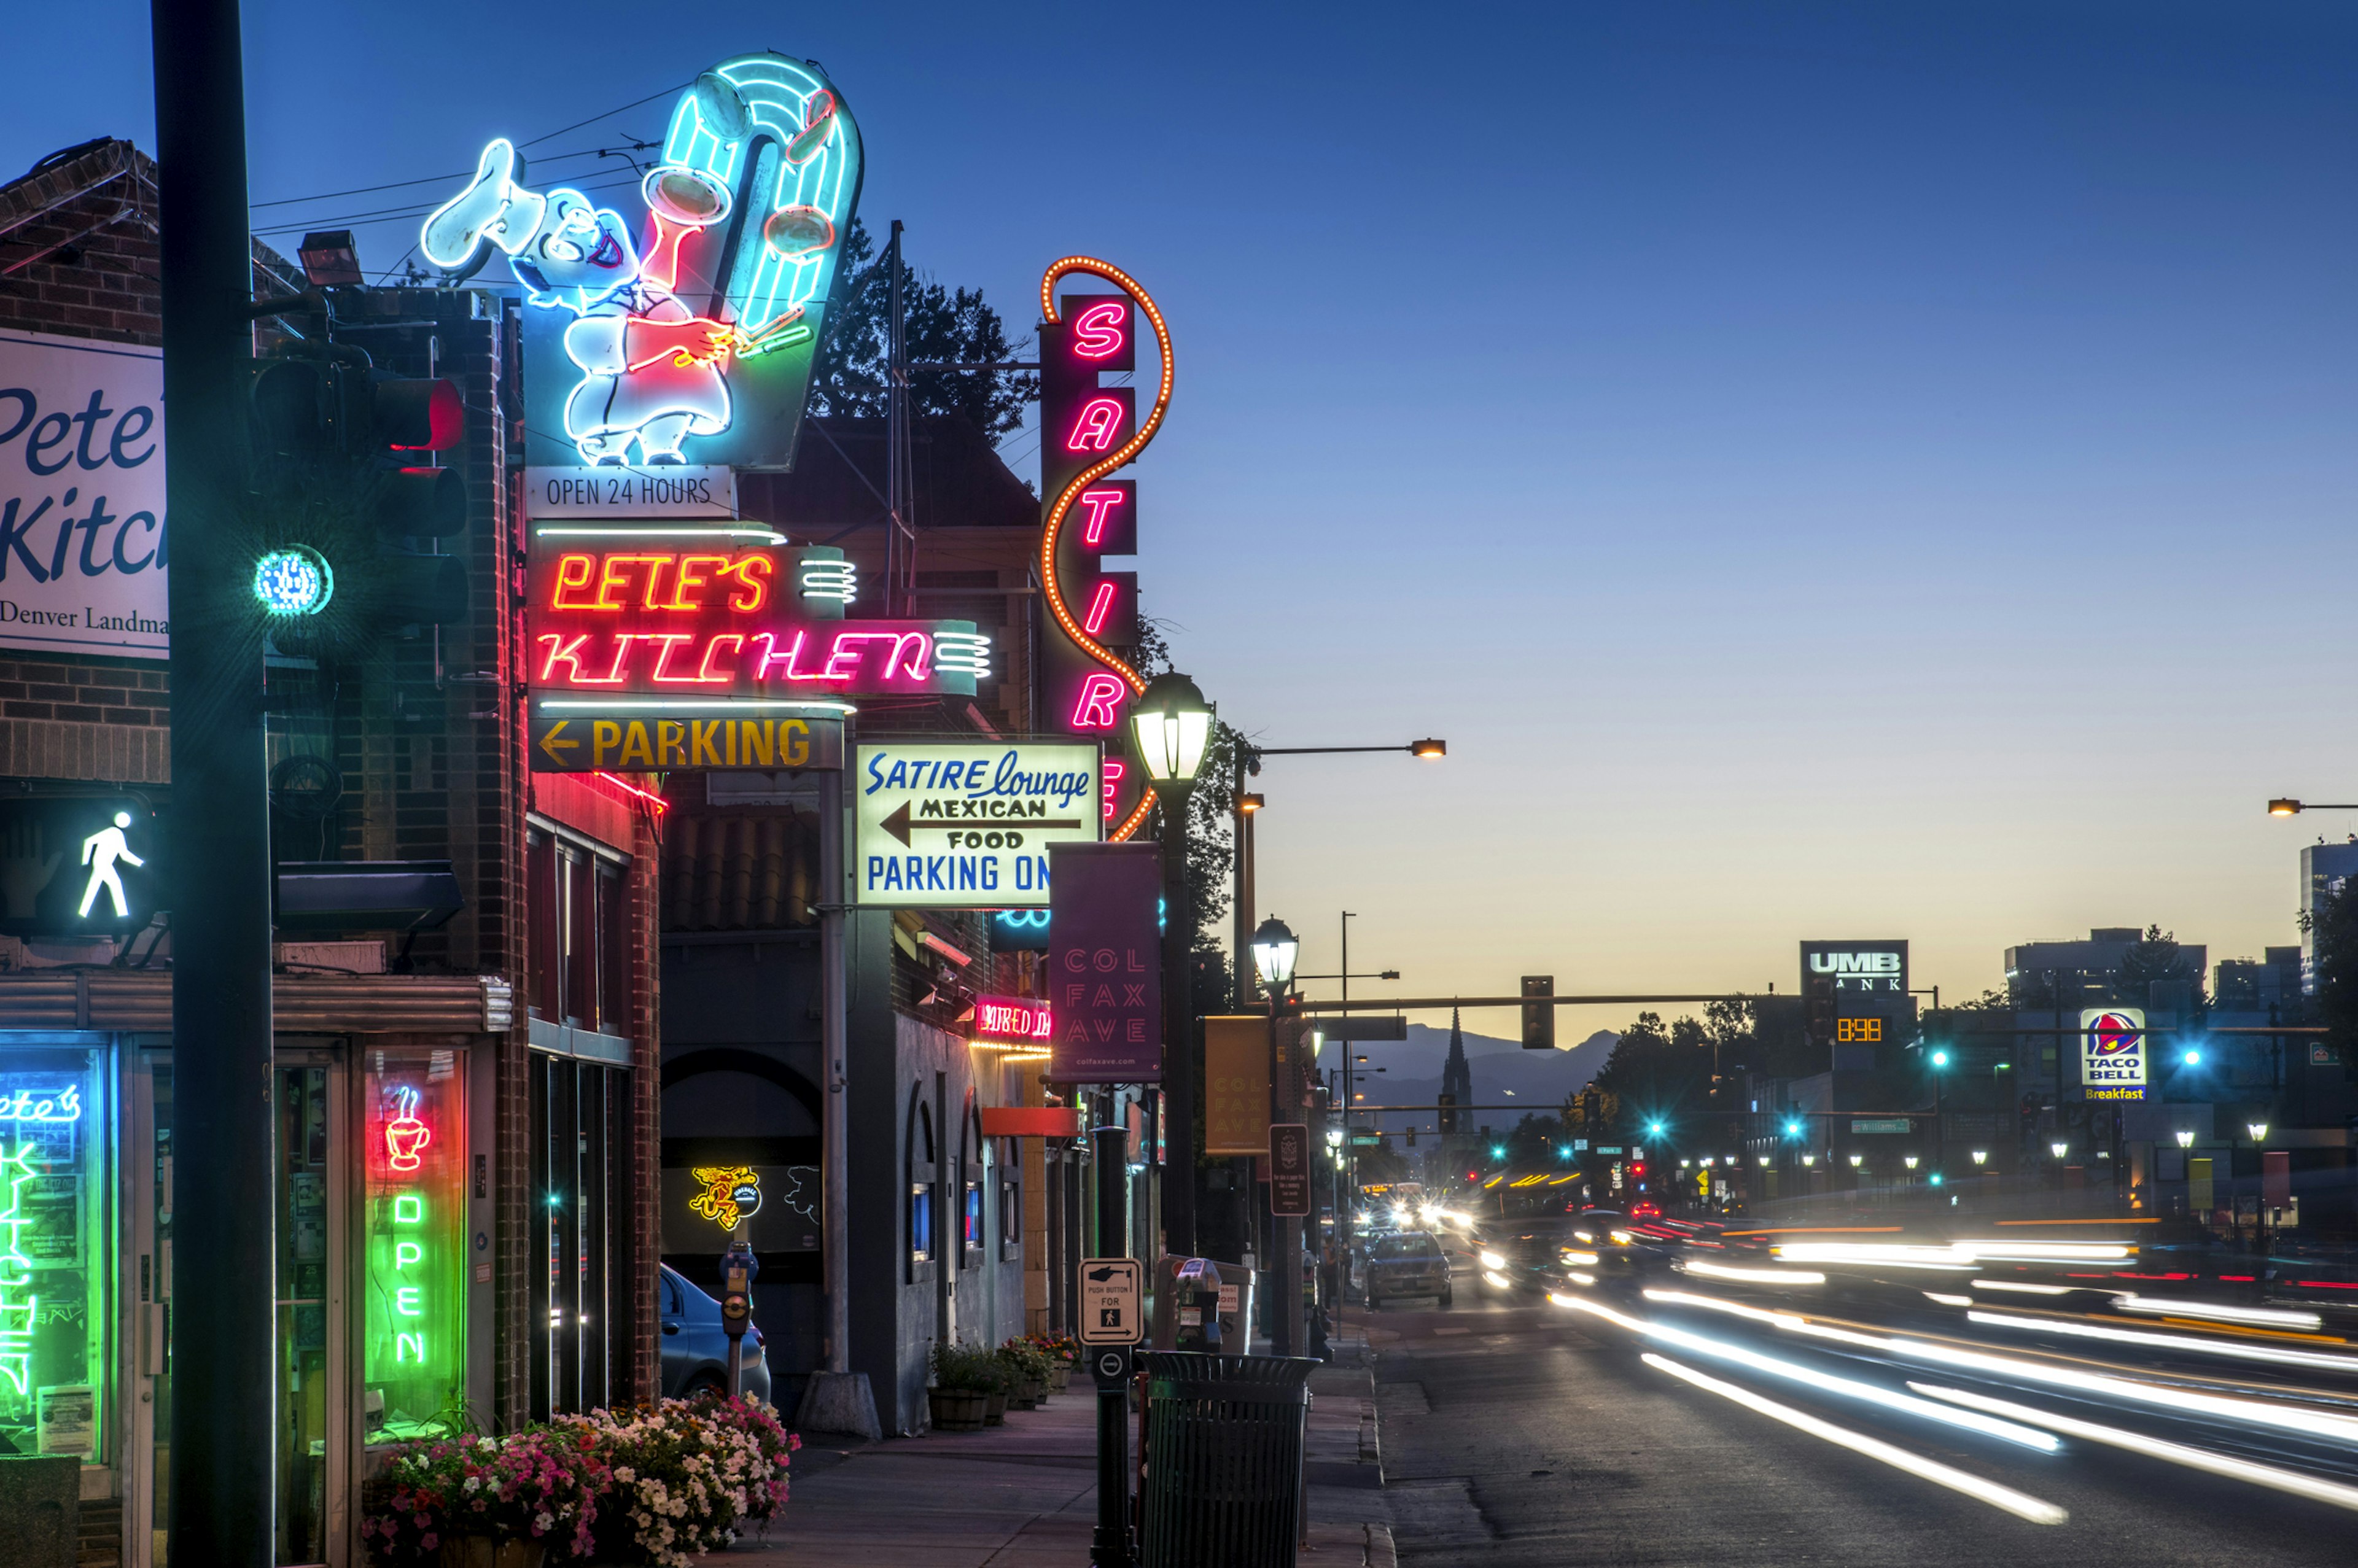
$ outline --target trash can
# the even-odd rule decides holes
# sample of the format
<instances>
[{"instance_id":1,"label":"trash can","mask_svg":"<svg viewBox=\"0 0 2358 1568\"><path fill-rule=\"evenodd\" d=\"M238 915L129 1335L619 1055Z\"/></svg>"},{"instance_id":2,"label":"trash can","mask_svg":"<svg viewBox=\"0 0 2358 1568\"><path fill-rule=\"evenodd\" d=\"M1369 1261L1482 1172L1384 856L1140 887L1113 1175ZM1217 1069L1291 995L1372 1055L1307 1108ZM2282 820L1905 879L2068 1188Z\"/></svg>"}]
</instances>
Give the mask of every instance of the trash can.
<instances>
[{"instance_id":1,"label":"trash can","mask_svg":"<svg viewBox=\"0 0 2358 1568\"><path fill-rule=\"evenodd\" d=\"M1148 1379L1143 1514L1142 1568L1294 1568L1310 1371L1319 1364L1307 1358L1151 1351L1141 1354Z\"/></svg>"}]
</instances>

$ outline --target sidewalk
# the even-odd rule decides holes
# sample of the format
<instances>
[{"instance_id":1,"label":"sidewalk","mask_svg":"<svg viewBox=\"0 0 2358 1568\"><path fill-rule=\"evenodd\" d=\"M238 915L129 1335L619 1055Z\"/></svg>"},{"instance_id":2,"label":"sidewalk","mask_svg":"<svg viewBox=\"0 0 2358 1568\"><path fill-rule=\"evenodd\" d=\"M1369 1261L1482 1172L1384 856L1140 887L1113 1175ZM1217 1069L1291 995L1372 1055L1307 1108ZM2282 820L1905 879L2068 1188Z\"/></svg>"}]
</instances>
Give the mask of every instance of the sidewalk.
<instances>
[{"instance_id":1,"label":"sidewalk","mask_svg":"<svg viewBox=\"0 0 2358 1568\"><path fill-rule=\"evenodd\" d=\"M1087 1382L1078 1379L1035 1411L1010 1411L1005 1425L976 1433L942 1433L845 1447L825 1441L805 1446L795 1456L790 1504L766 1541L743 1541L722 1556L804 1568L1087 1568L1095 1521L1096 1411ZM1310 1488L1311 1541L1301 1555L1305 1568L1392 1568L1390 1530L1369 1517L1383 1513L1371 1375L1363 1367L1329 1366L1314 1371L1305 1459Z\"/></svg>"}]
</instances>

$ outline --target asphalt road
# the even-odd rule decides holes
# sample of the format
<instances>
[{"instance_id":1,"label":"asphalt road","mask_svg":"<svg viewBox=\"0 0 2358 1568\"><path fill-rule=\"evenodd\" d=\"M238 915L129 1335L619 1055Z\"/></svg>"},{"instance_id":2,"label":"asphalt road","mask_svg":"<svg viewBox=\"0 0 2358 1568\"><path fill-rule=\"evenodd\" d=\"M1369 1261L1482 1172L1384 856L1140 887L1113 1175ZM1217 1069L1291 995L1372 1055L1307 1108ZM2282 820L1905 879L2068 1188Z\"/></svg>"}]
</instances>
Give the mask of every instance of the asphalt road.
<instances>
[{"instance_id":1,"label":"asphalt road","mask_svg":"<svg viewBox=\"0 0 2358 1568\"><path fill-rule=\"evenodd\" d=\"M1376 1365L1387 1495L1401 1563L1509 1565L1652 1564L2071 1564L2071 1568L2349 1563L2358 1560L2358 1512L2078 1441L2049 1454L1684 1356L1697 1370L2069 1510L2064 1523L2038 1524L1785 1424L1641 1362L1647 1345L1618 1326L1526 1296L1505 1303L1462 1284L1450 1311L1413 1303L1371 1314L1350 1308L1351 1328L1366 1322ZM1831 1355L1819 1363L1830 1376L1867 1377L1859 1365Z\"/></svg>"}]
</instances>

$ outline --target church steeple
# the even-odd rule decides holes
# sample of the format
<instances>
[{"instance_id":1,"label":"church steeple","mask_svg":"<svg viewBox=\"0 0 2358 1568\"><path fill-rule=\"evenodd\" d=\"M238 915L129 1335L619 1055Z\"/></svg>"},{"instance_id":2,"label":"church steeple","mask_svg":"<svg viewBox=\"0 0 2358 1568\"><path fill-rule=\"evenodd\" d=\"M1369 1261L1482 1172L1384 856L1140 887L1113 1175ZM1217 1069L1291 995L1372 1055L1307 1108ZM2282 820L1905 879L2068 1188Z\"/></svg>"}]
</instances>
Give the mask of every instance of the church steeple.
<instances>
[{"instance_id":1,"label":"church steeple","mask_svg":"<svg viewBox=\"0 0 2358 1568\"><path fill-rule=\"evenodd\" d=\"M1439 1115L1439 1130L1446 1135L1471 1126L1470 1119L1462 1119L1458 1108L1470 1107L1473 1098L1470 1079L1470 1068L1464 1052L1460 1011L1454 1007L1449 1049L1441 1086L1442 1101Z\"/></svg>"}]
</instances>

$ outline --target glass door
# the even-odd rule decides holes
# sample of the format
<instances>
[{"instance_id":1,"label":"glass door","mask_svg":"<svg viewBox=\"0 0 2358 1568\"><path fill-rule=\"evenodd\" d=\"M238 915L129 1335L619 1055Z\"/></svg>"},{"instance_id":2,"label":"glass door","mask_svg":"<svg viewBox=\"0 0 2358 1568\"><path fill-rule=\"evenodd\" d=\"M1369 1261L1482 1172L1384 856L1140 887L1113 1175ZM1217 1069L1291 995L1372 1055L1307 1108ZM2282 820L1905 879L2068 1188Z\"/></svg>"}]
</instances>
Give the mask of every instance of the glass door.
<instances>
[{"instance_id":1,"label":"glass door","mask_svg":"<svg viewBox=\"0 0 2358 1568\"><path fill-rule=\"evenodd\" d=\"M275 1468L274 1563L284 1567L344 1563L349 1507L350 1434L343 1271L349 1166L344 1071L332 1053L282 1054L275 1072L276 1382L279 1418Z\"/></svg>"}]
</instances>

